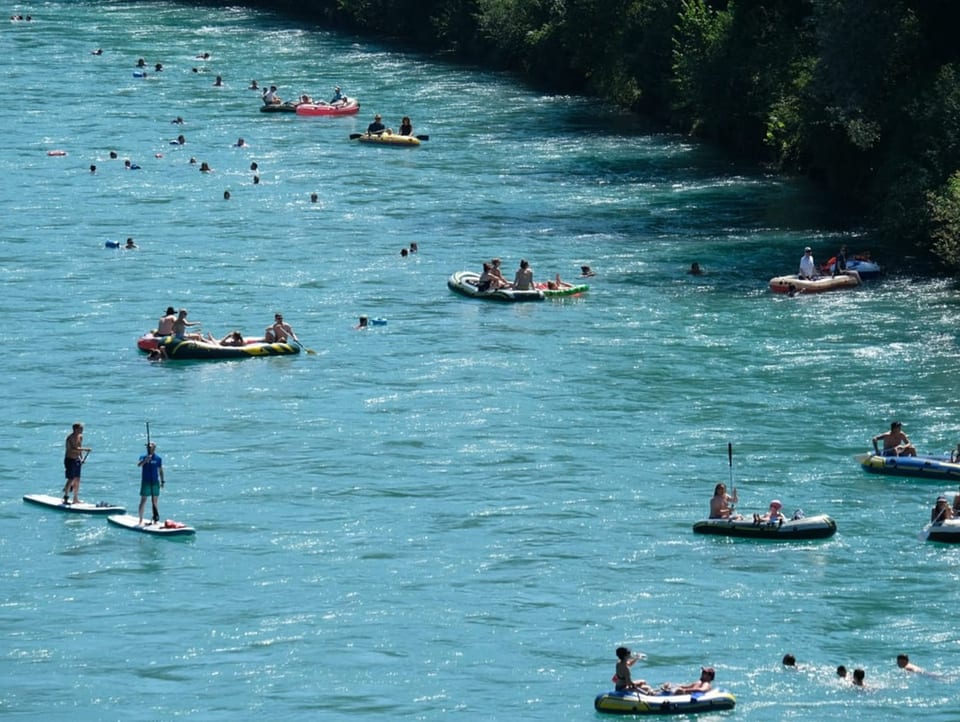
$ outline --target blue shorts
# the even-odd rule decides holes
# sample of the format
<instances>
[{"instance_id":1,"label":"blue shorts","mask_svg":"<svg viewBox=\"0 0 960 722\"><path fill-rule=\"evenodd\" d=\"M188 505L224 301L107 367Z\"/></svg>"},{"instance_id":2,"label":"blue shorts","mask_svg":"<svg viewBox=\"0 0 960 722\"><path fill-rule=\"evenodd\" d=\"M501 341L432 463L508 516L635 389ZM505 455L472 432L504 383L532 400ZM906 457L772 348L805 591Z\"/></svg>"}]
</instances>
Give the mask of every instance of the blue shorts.
<instances>
[{"instance_id":1,"label":"blue shorts","mask_svg":"<svg viewBox=\"0 0 960 722\"><path fill-rule=\"evenodd\" d=\"M64 458L65 478L68 480L81 477L82 462L79 459L74 459Z\"/></svg>"},{"instance_id":2,"label":"blue shorts","mask_svg":"<svg viewBox=\"0 0 960 722\"><path fill-rule=\"evenodd\" d=\"M161 486L159 481L141 481L140 496L145 497L149 496L154 497L159 497Z\"/></svg>"}]
</instances>

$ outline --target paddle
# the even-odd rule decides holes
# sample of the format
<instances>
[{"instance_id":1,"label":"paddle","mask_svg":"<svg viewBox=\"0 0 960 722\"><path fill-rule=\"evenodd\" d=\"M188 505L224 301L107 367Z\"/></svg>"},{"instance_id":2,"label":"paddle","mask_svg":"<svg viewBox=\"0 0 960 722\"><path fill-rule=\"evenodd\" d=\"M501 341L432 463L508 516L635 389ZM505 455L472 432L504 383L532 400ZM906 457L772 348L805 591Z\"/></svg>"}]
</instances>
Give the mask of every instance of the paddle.
<instances>
[{"instance_id":1,"label":"paddle","mask_svg":"<svg viewBox=\"0 0 960 722\"><path fill-rule=\"evenodd\" d=\"M370 134L357 133L353 133L349 135L349 139L354 140L358 139L364 136ZM416 138L421 141L428 141L431 137L428 135L415 135ZM380 135L383 133L377 133L374 135Z\"/></svg>"},{"instance_id":2,"label":"paddle","mask_svg":"<svg viewBox=\"0 0 960 722\"><path fill-rule=\"evenodd\" d=\"M733 482L732 452L732 442L728 442L728 460L731 494L733 505L730 506L731 516L734 509L734 505L739 502L736 488Z\"/></svg>"},{"instance_id":3,"label":"paddle","mask_svg":"<svg viewBox=\"0 0 960 722\"><path fill-rule=\"evenodd\" d=\"M316 351L311 348L307 348L303 346L299 339L293 338L292 340L303 350L309 355L316 355Z\"/></svg>"}]
</instances>

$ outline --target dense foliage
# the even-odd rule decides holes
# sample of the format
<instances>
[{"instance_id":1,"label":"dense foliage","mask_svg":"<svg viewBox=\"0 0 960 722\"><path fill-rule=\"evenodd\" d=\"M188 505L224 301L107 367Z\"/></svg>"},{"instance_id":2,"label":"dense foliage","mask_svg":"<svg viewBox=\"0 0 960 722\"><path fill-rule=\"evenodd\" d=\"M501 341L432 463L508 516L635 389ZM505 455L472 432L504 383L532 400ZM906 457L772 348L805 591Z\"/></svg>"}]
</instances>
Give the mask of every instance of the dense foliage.
<instances>
[{"instance_id":1,"label":"dense foliage","mask_svg":"<svg viewBox=\"0 0 960 722\"><path fill-rule=\"evenodd\" d=\"M526 79L552 91L590 93L776 164L782 170L809 174L866 212L885 240L937 255L948 268L960 271L960 44L953 39L960 9L953 0L379 0L265 0L259 4L301 13L345 29L388 37L452 56L518 72Z\"/></svg>"}]
</instances>

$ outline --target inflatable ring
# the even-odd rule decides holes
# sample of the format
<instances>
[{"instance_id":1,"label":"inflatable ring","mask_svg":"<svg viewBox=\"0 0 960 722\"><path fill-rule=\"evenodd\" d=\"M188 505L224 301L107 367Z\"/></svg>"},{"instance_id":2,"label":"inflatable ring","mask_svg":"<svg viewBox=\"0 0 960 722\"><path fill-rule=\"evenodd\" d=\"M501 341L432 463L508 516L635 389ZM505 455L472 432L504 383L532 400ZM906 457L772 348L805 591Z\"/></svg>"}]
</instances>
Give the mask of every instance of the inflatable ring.
<instances>
[{"instance_id":1,"label":"inflatable ring","mask_svg":"<svg viewBox=\"0 0 960 722\"><path fill-rule=\"evenodd\" d=\"M374 318L369 320L370 325L379 326L383 326L387 325L387 320L383 318Z\"/></svg>"},{"instance_id":2,"label":"inflatable ring","mask_svg":"<svg viewBox=\"0 0 960 722\"><path fill-rule=\"evenodd\" d=\"M66 156L67 152L64 150L57 149L53 150L46 151L48 156Z\"/></svg>"}]
</instances>

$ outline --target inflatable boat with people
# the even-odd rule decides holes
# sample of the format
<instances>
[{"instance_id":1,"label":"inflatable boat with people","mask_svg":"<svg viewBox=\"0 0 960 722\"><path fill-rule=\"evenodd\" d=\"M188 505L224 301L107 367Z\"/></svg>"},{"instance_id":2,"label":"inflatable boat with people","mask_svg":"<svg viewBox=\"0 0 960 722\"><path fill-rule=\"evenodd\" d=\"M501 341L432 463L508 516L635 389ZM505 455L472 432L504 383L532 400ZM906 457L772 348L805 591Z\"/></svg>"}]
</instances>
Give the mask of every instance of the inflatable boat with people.
<instances>
[{"instance_id":1,"label":"inflatable boat with people","mask_svg":"<svg viewBox=\"0 0 960 722\"><path fill-rule=\"evenodd\" d=\"M453 273L448 280L447 284L450 290L467 297L504 302L520 302L543 301L546 297L545 292L539 289L521 290L510 288L499 288L491 290L480 291L478 286L481 274L471 271L464 270Z\"/></svg>"},{"instance_id":2,"label":"inflatable boat with people","mask_svg":"<svg viewBox=\"0 0 960 722\"><path fill-rule=\"evenodd\" d=\"M790 518L771 522L758 517L707 519L696 522L693 526L694 533L746 538L778 540L782 541L824 539L833 536L837 529L836 522L829 516L824 514L807 517L798 511Z\"/></svg>"},{"instance_id":3,"label":"inflatable boat with people","mask_svg":"<svg viewBox=\"0 0 960 722\"><path fill-rule=\"evenodd\" d=\"M300 353L300 346L295 343L268 343L263 338L245 339L241 345L226 345L212 340L178 339L174 336L155 336L152 332L142 335L137 342L138 349L145 352L159 352L161 358L181 360L239 359L269 356L294 355Z\"/></svg>"},{"instance_id":4,"label":"inflatable boat with people","mask_svg":"<svg viewBox=\"0 0 960 722\"><path fill-rule=\"evenodd\" d=\"M704 692L695 692L688 694L645 694L637 690L609 691L596 696L594 706L597 712L626 715L631 714L689 714L716 711L730 710L735 707L736 697L726 690L711 690Z\"/></svg>"},{"instance_id":5,"label":"inflatable boat with people","mask_svg":"<svg viewBox=\"0 0 960 722\"><path fill-rule=\"evenodd\" d=\"M960 463L951 460L950 455L932 456L886 456L875 453L867 453L854 456L865 472L894 476L933 479L960 479Z\"/></svg>"},{"instance_id":6,"label":"inflatable boat with people","mask_svg":"<svg viewBox=\"0 0 960 722\"><path fill-rule=\"evenodd\" d=\"M773 277L769 282L769 288L774 293L793 295L819 293L830 291L852 289L860 284L855 277L846 275L828 276L821 276L814 279L804 279L795 274Z\"/></svg>"}]
</instances>

